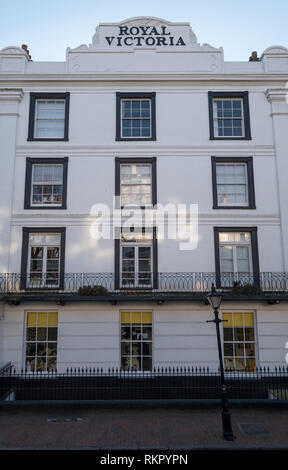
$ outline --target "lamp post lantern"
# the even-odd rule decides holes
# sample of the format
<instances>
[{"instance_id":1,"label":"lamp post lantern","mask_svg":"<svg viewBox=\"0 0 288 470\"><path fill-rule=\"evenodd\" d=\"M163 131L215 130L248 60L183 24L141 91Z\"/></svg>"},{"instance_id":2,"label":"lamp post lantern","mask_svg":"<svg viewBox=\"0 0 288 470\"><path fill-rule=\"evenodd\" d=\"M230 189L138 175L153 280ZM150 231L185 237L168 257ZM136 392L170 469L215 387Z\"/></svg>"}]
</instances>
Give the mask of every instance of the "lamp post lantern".
<instances>
[{"instance_id":1,"label":"lamp post lantern","mask_svg":"<svg viewBox=\"0 0 288 470\"><path fill-rule=\"evenodd\" d=\"M222 415L223 438L230 441L235 439L232 429L230 412L228 404L227 393L227 388L225 380L223 361L221 342L219 325L223 320L219 318L219 308L221 304L222 298L221 293L217 292L215 288L214 284L212 284L212 288L206 297L208 301L214 312L214 319L209 321L214 322L216 326L217 343L218 349L219 360L221 381L221 393Z\"/></svg>"}]
</instances>

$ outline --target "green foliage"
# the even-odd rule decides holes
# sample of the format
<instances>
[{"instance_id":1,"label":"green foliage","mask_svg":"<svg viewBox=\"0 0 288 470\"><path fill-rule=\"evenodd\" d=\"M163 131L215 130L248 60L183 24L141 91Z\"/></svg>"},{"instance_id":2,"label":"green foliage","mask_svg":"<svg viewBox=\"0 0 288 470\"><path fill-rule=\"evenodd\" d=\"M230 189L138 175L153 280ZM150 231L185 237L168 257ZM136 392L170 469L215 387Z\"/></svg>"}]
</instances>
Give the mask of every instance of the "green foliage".
<instances>
[{"instance_id":1,"label":"green foliage","mask_svg":"<svg viewBox=\"0 0 288 470\"><path fill-rule=\"evenodd\" d=\"M100 285L96 285L94 286L84 286L79 288L78 290L78 294L84 296L103 296L108 294L108 290L104 287Z\"/></svg>"},{"instance_id":2,"label":"green foliage","mask_svg":"<svg viewBox=\"0 0 288 470\"><path fill-rule=\"evenodd\" d=\"M231 292L234 295L263 295L263 294L262 290L258 287L254 285L249 283L244 284L238 283L240 282L235 282Z\"/></svg>"}]
</instances>

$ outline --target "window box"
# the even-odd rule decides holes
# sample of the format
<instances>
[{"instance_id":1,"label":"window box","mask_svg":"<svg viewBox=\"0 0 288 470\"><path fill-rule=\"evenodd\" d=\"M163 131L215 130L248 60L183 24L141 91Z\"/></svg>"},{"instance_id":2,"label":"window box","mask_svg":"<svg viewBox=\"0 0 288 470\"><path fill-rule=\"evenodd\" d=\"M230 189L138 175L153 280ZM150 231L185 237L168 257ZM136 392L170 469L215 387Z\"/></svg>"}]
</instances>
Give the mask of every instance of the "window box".
<instances>
[{"instance_id":1,"label":"window box","mask_svg":"<svg viewBox=\"0 0 288 470\"><path fill-rule=\"evenodd\" d=\"M249 111L248 92L208 92L209 112L210 140L251 140L250 122Z\"/></svg>"},{"instance_id":2,"label":"window box","mask_svg":"<svg viewBox=\"0 0 288 470\"><path fill-rule=\"evenodd\" d=\"M30 109L29 114L28 141L68 141L69 109L70 93L30 93Z\"/></svg>"}]
</instances>

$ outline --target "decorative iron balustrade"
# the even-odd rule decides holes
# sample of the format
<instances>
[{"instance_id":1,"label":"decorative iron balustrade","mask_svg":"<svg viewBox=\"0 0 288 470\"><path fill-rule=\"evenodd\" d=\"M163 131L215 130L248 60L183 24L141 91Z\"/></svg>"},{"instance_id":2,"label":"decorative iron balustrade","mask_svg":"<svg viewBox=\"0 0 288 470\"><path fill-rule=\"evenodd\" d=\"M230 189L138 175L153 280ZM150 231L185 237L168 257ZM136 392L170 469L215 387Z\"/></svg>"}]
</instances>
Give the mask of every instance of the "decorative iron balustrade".
<instances>
[{"instance_id":1,"label":"decorative iron balustrade","mask_svg":"<svg viewBox=\"0 0 288 470\"><path fill-rule=\"evenodd\" d=\"M6 370L0 377L0 404L39 401L76 401L83 402L101 400L220 400L221 396L220 390L221 384L220 372L210 372L208 368L178 367L168 367L166 368L155 368L149 371L127 371L119 369L70 368L65 372L60 373L55 371L43 372L17 372L13 370ZM288 368L284 366L270 370L266 368L259 368L252 371L226 371L226 380L229 400L253 400L274 402L278 400L288 402Z\"/></svg>"},{"instance_id":2,"label":"decorative iron balustrade","mask_svg":"<svg viewBox=\"0 0 288 470\"><path fill-rule=\"evenodd\" d=\"M146 287L141 285L141 287L126 283L124 288L115 288L115 278L114 273L108 272L102 273L65 273L62 286L64 287L60 288L54 283L50 283L45 277L34 279L29 279L25 278L26 282L25 288L23 288L23 276L18 273L10 273L0 274L0 295L5 296L32 293L56 293L82 295L86 296L91 295L98 296L102 295L130 293L141 292L205 294L211 289L212 284L221 289L226 290L236 295L255 295L279 293L288 294L288 273L284 272L262 272L255 276L250 273L221 273L220 275L210 272L174 272L158 273L157 280L157 286Z\"/></svg>"}]
</instances>

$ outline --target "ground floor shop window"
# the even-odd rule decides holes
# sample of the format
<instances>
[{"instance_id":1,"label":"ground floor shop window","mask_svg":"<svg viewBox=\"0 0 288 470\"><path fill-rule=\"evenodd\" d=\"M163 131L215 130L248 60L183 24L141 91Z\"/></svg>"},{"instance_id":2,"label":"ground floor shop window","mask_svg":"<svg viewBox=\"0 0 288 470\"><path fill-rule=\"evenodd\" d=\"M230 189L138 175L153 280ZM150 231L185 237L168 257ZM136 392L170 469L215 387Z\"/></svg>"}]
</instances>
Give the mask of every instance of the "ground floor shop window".
<instances>
[{"instance_id":1,"label":"ground floor shop window","mask_svg":"<svg viewBox=\"0 0 288 470\"><path fill-rule=\"evenodd\" d=\"M26 331L26 370L31 372L44 371L52 371L56 370L57 350L58 320L58 312L27 312Z\"/></svg>"},{"instance_id":2,"label":"ground floor shop window","mask_svg":"<svg viewBox=\"0 0 288 470\"><path fill-rule=\"evenodd\" d=\"M152 312L121 312L121 369L128 371L148 371L152 369Z\"/></svg>"},{"instance_id":3,"label":"ground floor shop window","mask_svg":"<svg viewBox=\"0 0 288 470\"><path fill-rule=\"evenodd\" d=\"M253 312L225 312L223 315L223 329L224 351L224 364L226 369L241 370L255 370L256 364L256 353L255 330L255 321Z\"/></svg>"}]
</instances>

